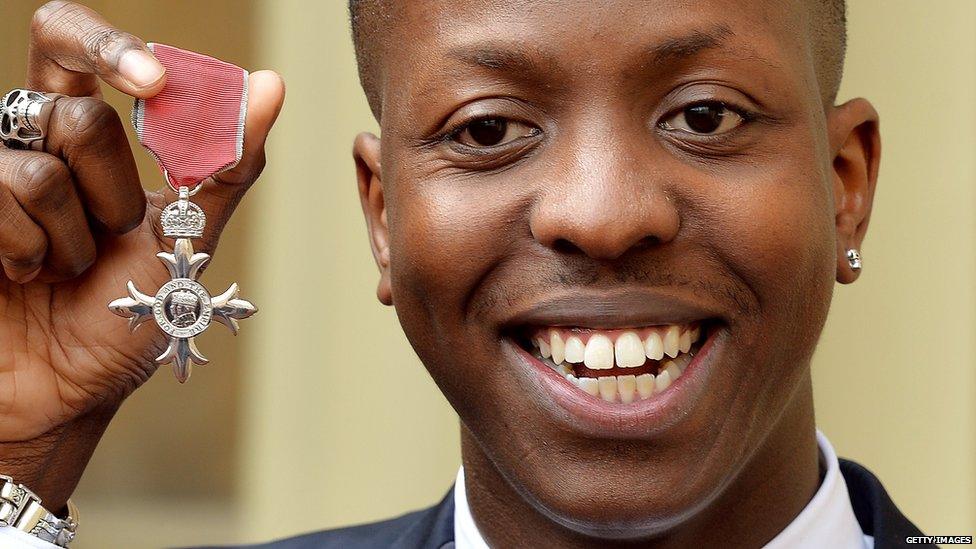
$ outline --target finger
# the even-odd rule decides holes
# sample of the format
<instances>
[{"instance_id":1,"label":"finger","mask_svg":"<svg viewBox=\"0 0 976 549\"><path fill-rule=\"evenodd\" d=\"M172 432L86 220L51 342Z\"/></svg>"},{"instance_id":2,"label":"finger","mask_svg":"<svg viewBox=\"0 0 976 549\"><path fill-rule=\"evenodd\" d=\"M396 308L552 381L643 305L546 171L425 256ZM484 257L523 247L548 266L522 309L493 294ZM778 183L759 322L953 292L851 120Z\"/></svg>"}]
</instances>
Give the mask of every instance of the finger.
<instances>
[{"instance_id":1,"label":"finger","mask_svg":"<svg viewBox=\"0 0 976 549\"><path fill-rule=\"evenodd\" d=\"M41 270L47 249L47 239L45 233L26 213L6 185L0 184L0 263L7 278L18 283L26 283L33 279ZM0 174L0 183L4 177Z\"/></svg>"},{"instance_id":2,"label":"finger","mask_svg":"<svg viewBox=\"0 0 976 549\"><path fill-rule=\"evenodd\" d=\"M144 217L146 204L145 195L140 183L137 167L121 121L115 110L103 101L92 98L65 98L58 99L52 110L45 150L65 160L74 177L78 192L87 210L93 218L108 230L121 234L140 224Z\"/></svg>"},{"instance_id":3,"label":"finger","mask_svg":"<svg viewBox=\"0 0 976 549\"><path fill-rule=\"evenodd\" d=\"M73 278L86 270L95 260L96 249L81 202L76 192L68 167L56 157L43 153L31 151L4 151L0 156L0 174L5 185L27 215L44 230L47 241L47 247L42 276L46 281L61 280Z\"/></svg>"},{"instance_id":4,"label":"finger","mask_svg":"<svg viewBox=\"0 0 976 549\"><path fill-rule=\"evenodd\" d=\"M250 74L248 82L248 104L245 118L244 147L241 160L236 167L220 174L205 181L201 190L194 199L205 211L208 221L204 241L215 245L217 237L245 192L261 173L265 164L265 144L269 133L281 109L284 99L285 91L284 82L278 74L272 71L259 71Z\"/></svg>"},{"instance_id":5,"label":"finger","mask_svg":"<svg viewBox=\"0 0 976 549\"><path fill-rule=\"evenodd\" d=\"M97 76L118 90L136 97L151 97L161 90L165 82L165 70L150 52L143 41L113 27L100 15L90 8L66 1L51 1L37 10L32 19L27 82L29 87L40 91L55 92L73 96L100 96Z\"/></svg>"},{"instance_id":6,"label":"finger","mask_svg":"<svg viewBox=\"0 0 976 549\"><path fill-rule=\"evenodd\" d=\"M285 93L285 87L282 78L275 72L266 70L250 73L248 80L248 102L245 118L244 145L241 161L232 169L217 175L220 183L237 184L253 182L264 168L264 149L267 138L283 104Z\"/></svg>"}]
</instances>

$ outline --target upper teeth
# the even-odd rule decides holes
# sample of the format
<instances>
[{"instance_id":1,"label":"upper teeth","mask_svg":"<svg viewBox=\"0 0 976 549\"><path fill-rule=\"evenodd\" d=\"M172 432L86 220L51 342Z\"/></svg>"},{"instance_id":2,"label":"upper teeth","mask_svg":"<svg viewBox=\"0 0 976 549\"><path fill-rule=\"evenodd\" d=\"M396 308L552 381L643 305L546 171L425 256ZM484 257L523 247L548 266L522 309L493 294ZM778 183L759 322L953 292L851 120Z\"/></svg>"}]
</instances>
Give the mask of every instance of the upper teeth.
<instances>
[{"instance_id":1,"label":"upper teeth","mask_svg":"<svg viewBox=\"0 0 976 549\"><path fill-rule=\"evenodd\" d=\"M617 339L614 346L614 354L617 364L621 367L635 367L643 365L646 357L644 344L636 333L628 331L620 335Z\"/></svg>"},{"instance_id":2,"label":"upper teeth","mask_svg":"<svg viewBox=\"0 0 976 549\"><path fill-rule=\"evenodd\" d=\"M572 363L579 363L584 361L585 351L585 347L581 339L576 336L572 336L565 340L565 361Z\"/></svg>"},{"instance_id":3,"label":"upper teeth","mask_svg":"<svg viewBox=\"0 0 976 549\"><path fill-rule=\"evenodd\" d=\"M535 336L532 341L540 356L551 361L551 366L577 387L590 394L611 402L629 403L637 399L646 399L667 389L683 372L692 359L689 352L702 333L698 325L688 326L668 325L635 330L595 331L586 331L552 328ZM573 373L572 364L582 363L588 370L604 370L614 368L634 368L643 366L646 359L663 361L657 374L645 373L640 375L602 376L577 378Z\"/></svg>"},{"instance_id":4,"label":"upper teeth","mask_svg":"<svg viewBox=\"0 0 976 549\"><path fill-rule=\"evenodd\" d=\"M587 368L594 369L609 369L614 367L614 345L607 336L600 334L593 334L586 345L584 356L584 363Z\"/></svg>"}]
</instances>

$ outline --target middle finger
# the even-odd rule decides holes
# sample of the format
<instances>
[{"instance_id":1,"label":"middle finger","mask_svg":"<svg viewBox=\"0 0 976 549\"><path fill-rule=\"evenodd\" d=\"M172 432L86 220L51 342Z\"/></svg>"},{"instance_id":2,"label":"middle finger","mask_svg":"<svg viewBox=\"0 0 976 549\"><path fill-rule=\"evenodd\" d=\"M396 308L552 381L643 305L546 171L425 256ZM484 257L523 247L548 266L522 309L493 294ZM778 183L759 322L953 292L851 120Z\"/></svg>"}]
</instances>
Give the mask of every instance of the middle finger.
<instances>
[{"instance_id":1,"label":"middle finger","mask_svg":"<svg viewBox=\"0 0 976 549\"><path fill-rule=\"evenodd\" d=\"M142 222L146 206L145 194L141 186L136 165L123 126L116 111L105 102L92 98L75 98L63 97L55 103L50 119L45 151L65 159L77 184L78 192L89 213L108 230L124 234Z\"/></svg>"},{"instance_id":2,"label":"middle finger","mask_svg":"<svg viewBox=\"0 0 976 549\"><path fill-rule=\"evenodd\" d=\"M48 241L48 251L40 277L44 280L60 280L75 277L89 267L95 259L96 249L81 202L77 194L68 168L57 157L34 151L14 151L3 149L0 153L0 183L7 187L23 209L46 233Z\"/></svg>"}]
</instances>

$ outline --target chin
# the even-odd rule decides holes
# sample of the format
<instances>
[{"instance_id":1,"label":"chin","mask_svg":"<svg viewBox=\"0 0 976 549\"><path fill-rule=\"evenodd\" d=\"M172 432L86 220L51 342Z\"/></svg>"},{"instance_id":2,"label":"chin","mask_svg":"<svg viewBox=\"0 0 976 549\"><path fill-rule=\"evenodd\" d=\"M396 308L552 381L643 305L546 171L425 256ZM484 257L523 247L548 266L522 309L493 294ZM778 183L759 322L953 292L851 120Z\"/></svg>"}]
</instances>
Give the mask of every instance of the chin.
<instances>
[{"instance_id":1,"label":"chin","mask_svg":"<svg viewBox=\"0 0 976 549\"><path fill-rule=\"evenodd\" d=\"M663 536L687 523L717 498L724 487L723 479L730 476L693 466L686 459L684 467L678 462L659 461L660 466L626 459L627 455L641 453L622 451L625 455L615 459L611 458L596 464L591 463L569 464L556 471L559 464L552 460L540 469L522 470L516 473L515 484L522 496L539 512L563 527L584 536L601 539L634 540Z\"/></svg>"}]
</instances>

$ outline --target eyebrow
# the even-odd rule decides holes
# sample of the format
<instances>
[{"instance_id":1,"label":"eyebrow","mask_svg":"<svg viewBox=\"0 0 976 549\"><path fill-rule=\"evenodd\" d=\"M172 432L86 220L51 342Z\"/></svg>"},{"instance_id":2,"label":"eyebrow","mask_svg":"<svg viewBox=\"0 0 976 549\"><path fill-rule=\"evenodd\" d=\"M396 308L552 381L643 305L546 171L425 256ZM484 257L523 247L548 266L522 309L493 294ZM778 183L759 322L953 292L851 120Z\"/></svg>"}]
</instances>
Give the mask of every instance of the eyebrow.
<instances>
[{"instance_id":1,"label":"eyebrow","mask_svg":"<svg viewBox=\"0 0 976 549\"><path fill-rule=\"evenodd\" d=\"M542 65L557 66L553 59L545 58L541 62L530 56L522 46L513 47L509 44L498 44L490 42L470 47L461 47L450 50L447 55L466 64L480 67L493 71L523 73L533 74L543 69ZM667 38L649 48L648 55L653 64L663 64L677 61L694 56L706 50L722 47L734 33L728 26L719 25L709 30L697 30L685 35Z\"/></svg>"},{"instance_id":2,"label":"eyebrow","mask_svg":"<svg viewBox=\"0 0 976 549\"><path fill-rule=\"evenodd\" d=\"M514 49L510 47L489 43L470 48L463 47L454 49L448 52L449 56L470 65L478 66L489 70L505 72L528 72L533 73L541 68L539 63L531 57L519 46Z\"/></svg>"},{"instance_id":3,"label":"eyebrow","mask_svg":"<svg viewBox=\"0 0 976 549\"><path fill-rule=\"evenodd\" d=\"M660 43L653 46L648 50L651 61L655 64L662 64L677 61L697 55L703 51L718 48L725 44L728 38L734 36L734 32L727 26L719 25L707 31L695 31L687 35L665 39Z\"/></svg>"}]
</instances>

